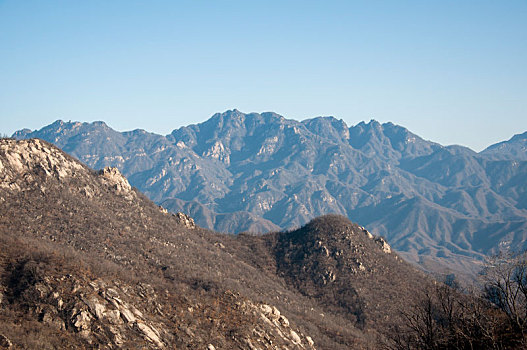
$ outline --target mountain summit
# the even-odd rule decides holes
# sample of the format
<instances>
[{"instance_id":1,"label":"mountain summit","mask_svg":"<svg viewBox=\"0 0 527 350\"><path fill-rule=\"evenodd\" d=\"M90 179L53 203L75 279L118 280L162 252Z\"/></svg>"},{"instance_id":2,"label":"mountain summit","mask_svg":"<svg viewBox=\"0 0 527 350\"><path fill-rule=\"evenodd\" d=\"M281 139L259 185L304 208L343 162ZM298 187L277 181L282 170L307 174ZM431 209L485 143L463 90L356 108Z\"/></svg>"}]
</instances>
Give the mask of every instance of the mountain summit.
<instances>
[{"instance_id":1,"label":"mountain summit","mask_svg":"<svg viewBox=\"0 0 527 350\"><path fill-rule=\"evenodd\" d=\"M382 124L374 120L348 127L344 121L329 117L321 117L300 121L290 120L274 113L242 113L236 109L213 115L203 123L181 127L165 137L143 131L117 132L102 123L73 123L57 122L38 131L23 131L15 133L16 138L39 137L53 143L93 168L116 167L127 177L132 185L169 210L189 213L199 225L225 232L259 232L299 227L317 216L332 213L339 214L360 222L375 234L385 236L389 243L406 258L433 270L440 263L454 270L475 272L480 267L473 262L504 247L527 248L527 185L527 163L520 136L513 138L503 146L493 146L479 154L461 146L444 146L424 140L403 127L389 123Z\"/></svg>"},{"instance_id":2,"label":"mountain summit","mask_svg":"<svg viewBox=\"0 0 527 350\"><path fill-rule=\"evenodd\" d=\"M483 154L490 157L494 159L511 160L527 160L527 132L515 135L509 140L501 142L491 146L481 152Z\"/></svg>"}]
</instances>

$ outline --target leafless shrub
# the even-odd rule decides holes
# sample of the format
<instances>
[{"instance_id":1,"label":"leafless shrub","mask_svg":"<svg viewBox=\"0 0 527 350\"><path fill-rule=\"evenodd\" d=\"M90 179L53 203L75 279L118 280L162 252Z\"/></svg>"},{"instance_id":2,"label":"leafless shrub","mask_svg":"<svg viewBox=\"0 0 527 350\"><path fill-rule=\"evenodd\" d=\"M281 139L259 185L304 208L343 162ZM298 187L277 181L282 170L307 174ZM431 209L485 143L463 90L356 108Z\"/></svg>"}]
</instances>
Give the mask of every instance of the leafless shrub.
<instances>
[{"instance_id":1,"label":"leafless shrub","mask_svg":"<svg viewBox=\"0 0 527 350\"><path fill-rule=\"evenodd\" d=\"M508 323L512 331L511 336L515 336L522 345L527 346L527 252L520 253L502 253L496 256L490 257L487 261L487 265L482 274L484 282L484 297L493 304L507 316Z\"/></svg>"}]
</instances>

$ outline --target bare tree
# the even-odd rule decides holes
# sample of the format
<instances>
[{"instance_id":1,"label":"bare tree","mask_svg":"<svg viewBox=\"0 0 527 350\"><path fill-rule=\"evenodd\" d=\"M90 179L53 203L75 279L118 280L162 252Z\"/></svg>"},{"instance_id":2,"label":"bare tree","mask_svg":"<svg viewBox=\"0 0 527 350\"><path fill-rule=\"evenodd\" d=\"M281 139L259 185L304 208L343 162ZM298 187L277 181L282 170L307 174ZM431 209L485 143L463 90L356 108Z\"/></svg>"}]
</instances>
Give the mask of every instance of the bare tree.
<instances>
[{"instance_id":1,"label":"bare tree","mask_svg":"<svg viewBox=\"0 0 527 350\"><path fill-rule=\"evenodd\" d=\"M520 336L521 343L527 346L527 341L526 337L527 333L527 252L520 253L505 253L489 258L486 267L483 272L484 286L484 297L491 302L506 314L513 332Z\"/></svg>"},{"instance_id":2,"label":"bare tree","mask_svg":"<svg viewBox=\"0 0 527 350\"><path fill-rule=\"evenodd\" d=\"M520 344L510 335L509 328L503 322L506 318L503 312L475 293L462 293L444 284L438 284L433 290L426 291L403 311L406 322L393 327L387 335L388 343L385 347L389 349L511 349L522 348Z\"/></svg>"}]
</instances>

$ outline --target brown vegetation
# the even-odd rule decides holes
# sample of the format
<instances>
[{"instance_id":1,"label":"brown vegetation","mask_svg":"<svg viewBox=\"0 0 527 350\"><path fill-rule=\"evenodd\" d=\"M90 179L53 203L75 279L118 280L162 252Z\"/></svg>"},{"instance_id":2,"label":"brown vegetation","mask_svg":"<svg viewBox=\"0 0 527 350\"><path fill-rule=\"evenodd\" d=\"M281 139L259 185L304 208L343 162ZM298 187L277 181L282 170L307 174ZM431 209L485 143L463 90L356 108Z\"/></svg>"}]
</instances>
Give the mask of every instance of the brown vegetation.
<instances>
[{"instance_id":1,"label":"brown vegetation","mask_svg":"<svg viewBox=\"0 0 527 350\"><path fill-rule=\"evenodd\" d=\"M404 322L433 309L444 310L442 301L460 323L445 323L443 315L429 324L434 337L424 338L424 343L451 344L433 340L446 330L455 335L473 329L473 322L485 320L481 317L460 317L463 304L480 311L491 322L507 316L500 310L478 302L454 292L450 295L466 304L449 302L451 296L429 295L427 305L414 300L420 290L433 290L433 281L388 250L384 241L374 239L367 231L341 216L322 217L297 230L258 236L243 234L236 236L219 234L199 228L189 228L176 216L165 212L134 189L128 187L118 173L111 171L99 175L47 143L17 144L22 148L18 158L7 154L16 142L3 139L0 150L0 317L0 335L19 348L93 348L106 347L139 348L174 347L206 348L210 344L217 349L278 347L332 349L377 348L380 343L395 346L409 340L411 346L419 347L423 342L413 342L415 332L420 330L421 315L405 326ZM393 323L399 326L400 341L390 336ZM415 312L406 307L415 303Z\"/></svg>"},{"instance_id":2,"label":"brown vegetation","mask_svg":"<svg viewBox=\"0 0 527 350\"><path fill-rule=\"evenodd\" d=\"M482 275L482 288L461 291L442 283L431 289L425 290L413 301L410 308L402 311L406 321L393 326L387 333L388 340L386 347L392 349L523 349L527 347L526 327L527 323L527 304L526 253L520 254L504 254L490 258Z\"/></svg>"}]
</instances>

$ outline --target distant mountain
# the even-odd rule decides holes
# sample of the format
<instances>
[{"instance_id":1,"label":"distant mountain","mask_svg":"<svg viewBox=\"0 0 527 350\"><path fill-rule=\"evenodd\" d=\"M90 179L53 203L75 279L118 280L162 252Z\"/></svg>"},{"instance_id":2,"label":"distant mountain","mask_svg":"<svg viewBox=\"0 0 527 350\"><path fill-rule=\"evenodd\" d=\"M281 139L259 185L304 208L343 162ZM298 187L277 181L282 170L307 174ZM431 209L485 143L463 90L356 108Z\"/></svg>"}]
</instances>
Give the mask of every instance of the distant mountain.
<instances>
[{"instance_id":1,"label":"distant mountain","mask_svg":"<svg viewBox=\"0 0 527 350\"><path fill-rule=\"evenodd\" d=\"M403 320L400 310L417 301L416 295L433 287L433 281L401 258L383 241L342 216L330 215L318 218L298 230L256 236L247 234L234 235L220 234L195 226L188 217L168 213L141 194L114 168L93 171L51 144L40 140L19 141L2 139L0 145L0 347L18 349L83 348L163 349L183 348L204 349L347 349L378 348L387 329Z\"/></svg>"},{"instance_id":2,"label":"distant mountain","mask_svg":"<svg viewBox=\"0 0 527 350\"><path fill-rule=\"evenodd\" d=\"M492 145L480 153L493 159L504 160L527 160L527 132L513 136L510 140L502 142Z\"/></svg>"},{"instance_id":3,"label":"distant mountain","mask_svg":"<svg viewBox=\"0 0 527 350\"><path fill-rule=\"evenodd\" d=\"M38 137L53 143L92 167L116 166L128 177L131 183L153 200L170 210L190 213L200 225L220 231L237 232L249 230L256 232L298 227L317 216L330 213L341 214L364 225L374 233L385 236L392 246L408 259L434 270L438 262L460 272L478 270L477 259L506 247L527 248L527 156L521 152L522 135L514 137L503 147L492 147L479 154L465 147L440 145L423 139L403 127L389 123L381 124L374 120L349 127L341 120L329 116L300 121L290 120L274 113L246 114L236 110L216 114L205 122L180 128L165 136L148 133L142 130L116 132L103 123L69 123L58 121L38 131L23 130L14 134L15 139Z\"/></svg>"}]
</instances>

